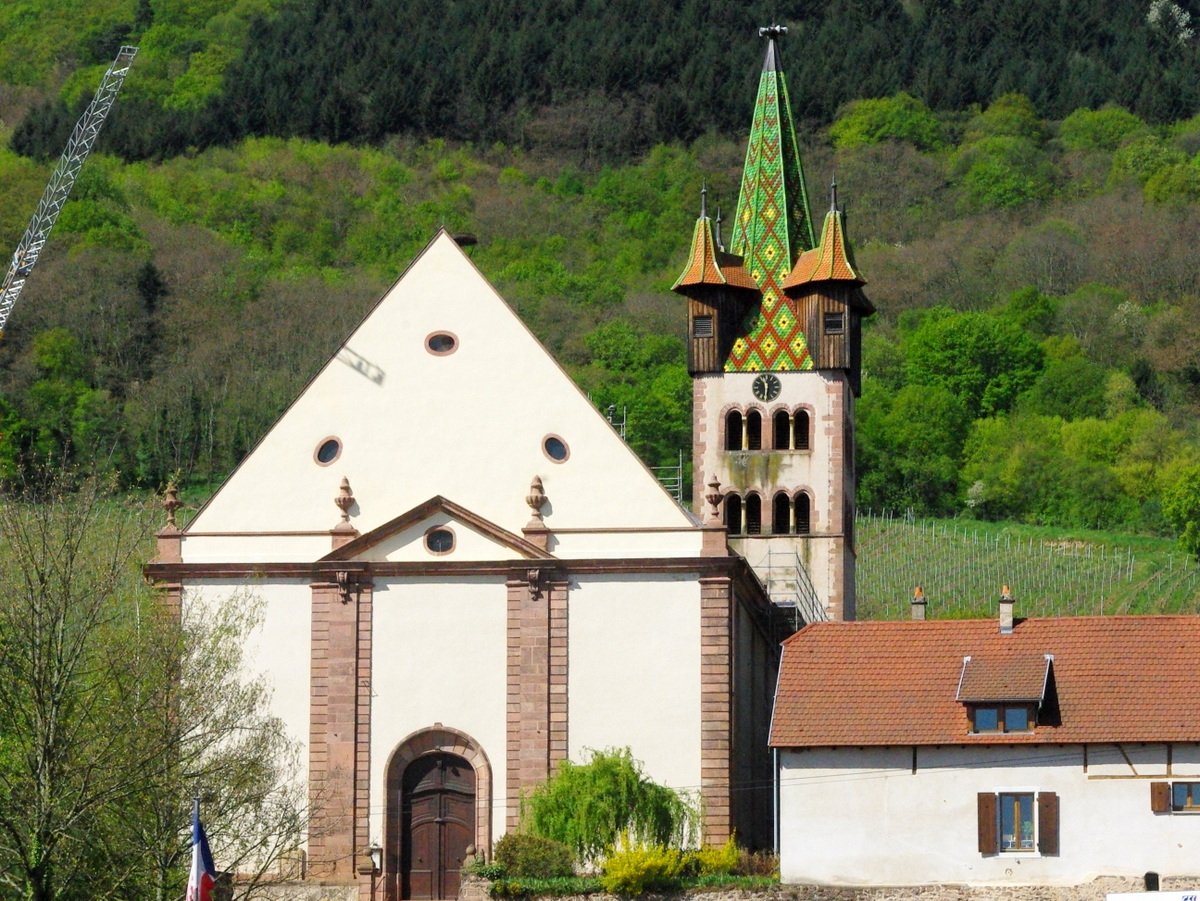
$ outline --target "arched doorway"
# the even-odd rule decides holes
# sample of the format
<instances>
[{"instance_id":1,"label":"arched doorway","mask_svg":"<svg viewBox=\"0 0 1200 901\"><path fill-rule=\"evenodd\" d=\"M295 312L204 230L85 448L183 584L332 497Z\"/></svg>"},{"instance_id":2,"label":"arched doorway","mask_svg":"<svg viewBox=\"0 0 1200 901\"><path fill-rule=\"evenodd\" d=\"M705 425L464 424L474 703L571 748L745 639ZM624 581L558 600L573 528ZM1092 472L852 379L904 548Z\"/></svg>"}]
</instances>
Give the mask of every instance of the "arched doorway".
<instances>
[{"instance_id":1,"label":"arched doorway","mask_svg":"<svg viewBox=\"0 0 1200 901\"><path fill-rule=\"evenodd\" d=\"M481 746L467 734L435 722L434 726L411 733L391 752L386 769L386 812L383 846L383 901L457 897L460 861L469 845L485 851L491 847L492 776L490 763ZM465 842L460 826L466 824Z\"/></svg>"},{"instance_id":2,"label":"arched doorway","mask_svg":"<svg viewBox=\"0 0 1200 901\"><path fill-rule=\"evenodd\" d=\"M418 758L406 768L402 782L400 802L401 818L398 855L400 863L401 897L407 899L449 899L458 897L461 868L468 849L475 841L476 778L474 769L464 758L448 753L435 753Z\"/></svg>"}]
</instances>

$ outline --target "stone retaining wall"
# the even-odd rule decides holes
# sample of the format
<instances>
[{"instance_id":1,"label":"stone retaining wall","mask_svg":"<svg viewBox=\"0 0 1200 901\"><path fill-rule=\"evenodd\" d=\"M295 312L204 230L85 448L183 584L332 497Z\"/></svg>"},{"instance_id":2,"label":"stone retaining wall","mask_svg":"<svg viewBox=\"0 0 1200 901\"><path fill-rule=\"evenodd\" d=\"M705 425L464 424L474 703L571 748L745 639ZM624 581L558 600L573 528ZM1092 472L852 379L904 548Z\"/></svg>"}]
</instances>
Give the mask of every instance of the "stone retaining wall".
<instances>
[{"instance_id":1,"label":"stone retaining wall","mask_svg":"<svg viewBox=\"0 0 1200 901\"><path fill-rule=\"evenodd\" d=\"M782 885L767 890L749 891L742 890L730 891L717 890L694 893L689 897L701 896L704 901L1103 901L1107 893L1145 891L1143 880L1112 877L1101 877L1088 884L1070 887L1054 886L978 886L944 885L908 887L879 887L863 888L811 885ZM489 882L475 877L465 877L458 901L488 901ZM1160 887L1162 891L1200 890L1200 877L1162 877ZM561 898L556 901L623 901L615 896L602 894ZM652 901L676 901L689 895L677 896L653 896Z\"/></svg>"}]
</instances>

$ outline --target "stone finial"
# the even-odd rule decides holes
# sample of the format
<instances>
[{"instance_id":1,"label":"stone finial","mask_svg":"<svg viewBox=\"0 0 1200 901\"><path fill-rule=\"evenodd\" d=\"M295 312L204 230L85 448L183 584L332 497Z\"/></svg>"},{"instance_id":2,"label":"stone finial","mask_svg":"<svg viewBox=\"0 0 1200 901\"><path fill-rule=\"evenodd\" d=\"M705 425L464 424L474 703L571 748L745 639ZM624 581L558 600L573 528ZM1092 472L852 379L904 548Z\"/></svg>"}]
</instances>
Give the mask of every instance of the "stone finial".
<instances>
[{"instance_id":1,"label":"stone finial","mask_svg":"<svg viewBox=\"0 0 1200 901\"><path fill-rule=\"evenodd\" d=\"M548 499L544 491L544 487L540 476L535 475L531 481L530 492L525 500L531 509L532 516L528 527L539 526L543 521L543 515L541 511Z\"/></svg>"},{"instance_id":2,"label":"stone finial","mask_svg":"<svg viewBox=\"0 0 1200 901\"><path fill-rule=\"evenodd\" d=\"M720 524L720 503L723 498L723 494L720 489L720 481L714 476L711 481L707 484L708 491L705 495L705 499L709 505L706 517L706 524Z\"/></svg>"},{"instance_id":3,"label":"stone finial","mask_svg":"<svg viewBox=\"0 0 1200 901\"><path fill-rule=\"evenodd\" d=\"M550 542L550 531L543 518L542 510L548 499L544 491L543 483L540 476L535 475L532 480L526 501L530 508L532 515L529 521L522 530L526 539L536 546L544 550L548 550Z\"/></svg>"},{"instance_id":4,"label":"stone finial","mask_svg":"<svg viewBox=\"0 0 1200 901\"><path fill-rule=\"evenodd\" d=\"M347 477L343 477L340 484L338 495L334 498L334 502L341 511L341 524L349 525L349 512L355 501L349 482Z\"/></svg>"},{"instance_id":5,"label":"stone finial","mask_svg":"<svg viewBox=\"0 0 1200 901\"><path fill-rule=\"evenodd\" d=\"M164 491L164 495L161 505L166 513L166 528L169 530L177 529L176 516L176 511L183 506L182 502L178 499L178 488L174 478L168 482Z\"/></svg>"}]
</instances>

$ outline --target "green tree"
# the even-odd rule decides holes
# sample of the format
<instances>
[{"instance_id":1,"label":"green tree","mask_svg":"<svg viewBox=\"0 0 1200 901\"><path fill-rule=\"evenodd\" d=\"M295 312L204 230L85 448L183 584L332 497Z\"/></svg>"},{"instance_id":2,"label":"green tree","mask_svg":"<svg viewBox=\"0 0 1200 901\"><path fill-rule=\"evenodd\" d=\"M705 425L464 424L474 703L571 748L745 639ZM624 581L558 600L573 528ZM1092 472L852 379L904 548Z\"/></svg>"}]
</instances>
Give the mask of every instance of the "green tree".
<instances>
[{"instance_id":1,"label":"green tree","mask_svg":"<svg viewBox=\"0 0 1200 901\"><path fill-rule=\"evenodd\" d=\"M34 901L68 901L95 897L167 901L181 893L187 849L188 798L198 785L218 798L206 816L225 860L273 862L281 842L294 846L300 830L299 799L283 785L296 761L280 724L266 713L266 686L242 681L237 646L253 604L210 610L208 620L182 624L165 615L138 572L149 528L144 516L115 502L97 481L61 478L47 491L0 499L0 695L0 895Z\"/></svg>"},{"instance_id":2,"label":"green tree","mask_svg":"<svg viewBox=\"0 0 1200 901\"><path fill-rule=\"evenodd\" d=\"M835 147L842 149L893 141L905 141L924 151L933 151L941 148L944 142L944 129L937 116L921 101L904 92L900 92L892 97L851 101L840 113L830 129L830 135Z\"/></svg>"},{"instance_id":3,"label":"green tree","mask_svg":"<svg viewBox=\"0 0 1200 901\"><path fill-rule=\"evenodd\" d=\"M941 385L959 400L970 419L993 415L1009 410L1020 393L1030 387L1043 369L1043 352L1031 335L1007 319L983 313L957 313L945 308L937 308L924 317L920 326L905 339L905 370L908 383L918 385Z\"/></svg>"},{"instance_id":4,"label":"green tree","mask_svg":"<svg viewBox=\"0 0 1200 901\"><path fill-rule=\"evenodd\" d=\"M1130 141L1115 152L1108 180L1111 185L1131 178L1144 186L1155 174L1168 167L1188 162L1186 155L1157 135L1151 134Z\"/></svg>"},{"instance_id":5,"label":"green tree","mask_svg":"<svg viewBox=\"0 0 1200 901\"><path fill-rule=\"evenodd\" d=\"M893 393L876 382L868 382L857 410L860 443L859 482L859 501L866 508L899 510L912 509L920 515L954 515L962 447L969 422L961 401L942 385L908 385Z\"/></svg>"},{"instance_id":6,"label":"green tree","mask_svg":"<svg viewBox=\"0 0 1200 901\"><path fill-rule=\"evenodd\" d=\"M956 181L968 209L1013 209L1048 200L1053 194L1058 173L1053 163L1036 142L1024 136L999 134L986 136L963 144L951 160L951 175Z\"/></svg>"},{"instance_id":7,"label":"green tree","mask_svg":"<svg viewBox=\"0 0 1200 901\"><path fill-rule=\"evenodd\" d=\"M652 781L644 773L640 764L627 748L592 752L585 763L562 762L556 772L523 802L523 821L533 834L558 841L574 849L582 860L591 860L612 851L621 839L628 838L631 842L681 847L694 843L699 825L699 813L694 803L677 792Z\"/></svg>"},{"instance_id":8,"label":"green tree","mask_svg":"<svg viewBox=\"0 0 1200 901\"><path fill-rule=\"evenodd\" d=\"M1139 117L1120 107L1110 104L1098 110L1082 109L1075 110L1063 120L1059 127L1058 138L1067 149L1085 151L1114 151L1129 138L1146 131L1146 125Z\"/></svg>"},{"instance_id":9,"label":"green tree","mask_svg":"<svg viewBox=\"0 0 1200 901\"><path fill-rule=\"evenodd\" d=\"M1163 494L1163 512L1178 534L1180 546L1188 553L1200 561L1200 465L1193 465L1183 470L1172 485Z\"/></svg>"}]
</instances>

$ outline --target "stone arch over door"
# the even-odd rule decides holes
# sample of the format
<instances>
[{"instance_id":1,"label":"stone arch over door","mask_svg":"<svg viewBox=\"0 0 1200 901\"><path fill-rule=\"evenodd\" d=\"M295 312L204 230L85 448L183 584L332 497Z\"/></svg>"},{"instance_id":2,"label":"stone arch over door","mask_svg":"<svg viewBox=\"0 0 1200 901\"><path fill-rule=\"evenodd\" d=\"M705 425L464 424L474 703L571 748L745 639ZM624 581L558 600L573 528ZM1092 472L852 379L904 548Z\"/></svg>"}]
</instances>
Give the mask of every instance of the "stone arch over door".
<instances>
[{"instance_id":1,"label":"stone arch over door","mask_svg":"<svg viewBox=\"0 0 1200 901\"><path fill-rule=\"evenodd\" d=\"M436 724L432 727L412 733L399 743L390 756L385 773L386 801L383 871L382 875L387 901L399 901L406 897L403 884L404 866L401 850L405 838L402 799L406 786L405 777L413 763L426 758L420 770L431 769L436 757L451 763L454 758L462 759L474 772L474 846L483 853L490 853L493 776L490 763L480 744L463 732ZM447 782L458 782L451 778Z\"/></svg>"}]
</instances>

